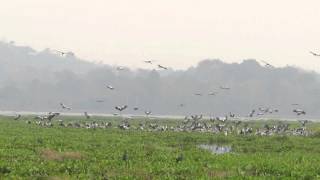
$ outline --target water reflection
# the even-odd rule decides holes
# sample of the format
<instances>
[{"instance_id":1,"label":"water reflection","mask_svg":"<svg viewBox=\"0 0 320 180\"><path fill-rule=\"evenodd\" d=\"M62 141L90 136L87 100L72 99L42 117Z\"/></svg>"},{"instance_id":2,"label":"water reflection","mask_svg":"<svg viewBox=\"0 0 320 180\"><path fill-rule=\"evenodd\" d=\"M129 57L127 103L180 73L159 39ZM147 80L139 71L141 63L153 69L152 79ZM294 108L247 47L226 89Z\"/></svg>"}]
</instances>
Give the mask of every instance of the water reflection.
<instances>
[{"instance_id":1,"label":"water reflection","mask_svg":"<svg viewBox=\"0 0 320 180\"><path fill-rule=\"evenodd\" d=\"M208 150L215 154L222 154L231 152L232 149L231 146L224 146L212 144L208 145L210 144L202 144L198 146L199 148L203 149Z\"/></svg>"}]
</instances>

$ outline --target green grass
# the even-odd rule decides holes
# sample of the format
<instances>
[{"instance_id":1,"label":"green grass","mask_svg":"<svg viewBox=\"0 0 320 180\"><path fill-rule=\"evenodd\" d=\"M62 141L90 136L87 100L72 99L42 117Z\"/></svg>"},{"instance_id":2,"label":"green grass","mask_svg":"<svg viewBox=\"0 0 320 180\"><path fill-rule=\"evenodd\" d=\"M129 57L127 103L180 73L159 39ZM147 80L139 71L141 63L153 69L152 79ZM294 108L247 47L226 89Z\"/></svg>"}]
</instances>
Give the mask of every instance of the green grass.
<instances>
[{"instance_id":1,"label":"green grass","mask_svg":"<svg viewBox=\"0 0 320 180\"><path fill-rule=\"evenodd\" d=\"M249 136L224 136L207 133L167 132L160 132L124 131L117 129L83 129L61 128L56 126L52 128L45 128L26 124L25 120L15 121L10 118L0 117L0 179L126 179L219 179L223 178L230 179L277 179L282 178L305 179L313 179L320 178L320 135L308 137L282 136L263 137ZM220 155L214 155L208 151L197 148L198 144L226 144L232 146L232 153ZM128 161L123 161L122 156L126 150L128 154ZM71 121L84 120L77 117L67 117ZM176 159L182 153L183 160L177 163ZM317 130L320 124L313 123L312 127ZM115 123L117 119L106 119ZM100 121L107 118L95 118ZM261 122L249 122L257 125Z\"/></svg>"}]
</instances>

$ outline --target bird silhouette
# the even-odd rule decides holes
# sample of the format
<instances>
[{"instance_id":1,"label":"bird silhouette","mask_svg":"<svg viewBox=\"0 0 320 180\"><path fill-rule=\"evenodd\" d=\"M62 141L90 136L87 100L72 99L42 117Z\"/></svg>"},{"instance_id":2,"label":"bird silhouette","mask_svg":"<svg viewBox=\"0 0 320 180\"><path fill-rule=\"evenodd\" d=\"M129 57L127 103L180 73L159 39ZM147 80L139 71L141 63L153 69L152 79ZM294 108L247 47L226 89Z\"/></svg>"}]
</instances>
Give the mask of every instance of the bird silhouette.
<instances>
[{"instance_id":1,"label":"bird silhouette","mask_svg":"<svg viewBox=\"0 0 320 180\"><path fill-rule=\"evenodd\" d=\"M265 64L265 67L274 68L274 66L269 63L265 61L260 61Z\"/></svg>"},{"instance_id":2,"label":"bird silhouette","mask_svg":"<svg viewBox=\"0 0 320 180\"><path fill-rule=\"evenodd\" d=\"M116 106L115 109L121 112L127 108L129 106L125 105L122 105L124 106Z\"/></svg>"},{"instance_id":3,"label":"bird silhouette","mask_svg":"<svg viewBox=\"0 0 320 180\"><path fill-rule=\"evenodd\" d=\"M158 65L158 68L166 70L169 69L167 67L160 65Z\"/></svg>"}]
</instances>

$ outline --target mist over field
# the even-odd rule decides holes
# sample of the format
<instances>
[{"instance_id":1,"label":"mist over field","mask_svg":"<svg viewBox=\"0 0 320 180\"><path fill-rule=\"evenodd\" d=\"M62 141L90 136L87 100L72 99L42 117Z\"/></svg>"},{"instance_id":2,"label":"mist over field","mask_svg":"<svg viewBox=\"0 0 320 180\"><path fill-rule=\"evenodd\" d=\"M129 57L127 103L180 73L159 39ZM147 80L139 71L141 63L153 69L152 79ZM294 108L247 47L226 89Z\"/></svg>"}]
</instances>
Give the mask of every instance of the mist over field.
<instances>
[{"instance_id":1,"label":"mist over field","mask_svg":"<svg viewBox=\"0 0 320 180\"><path fill-rule=\"evenodd\" d=\"M147 109L158 115L178 115L201 114L222 116L230 112L244 116L252 110L261 107L279 108L278 116L294 116L292 104L299 103L298 107L302 108L311 116L320 116L320 76L316 73L289 66L282 68L268 68L260 64L258 60L250 59L237 63L228 64L218 59L212 59L204 60L185 70L175 70L170 68L166 70L159 70L154 63L154 70L140 69L126 69L118 72L115 67L109 65L92 63L73 56L62 57L48 49L38 52L29 47L17 46L13 43L0 42L0 110L23 111L58 111L60 101L74 108L71 112L112 113L117 111L113 108L118 105L128 105L128 109L123 113L134 114L143 114ZM115 89L111 90L106 87L111 84ZM230 90L221 89L221 87L230 87ZM139 107L139 111L134 111L133 107ZM217 95L208 95L213 91ZM203 94L200 97L194 94Z\"/></svg>"}]
</instances>

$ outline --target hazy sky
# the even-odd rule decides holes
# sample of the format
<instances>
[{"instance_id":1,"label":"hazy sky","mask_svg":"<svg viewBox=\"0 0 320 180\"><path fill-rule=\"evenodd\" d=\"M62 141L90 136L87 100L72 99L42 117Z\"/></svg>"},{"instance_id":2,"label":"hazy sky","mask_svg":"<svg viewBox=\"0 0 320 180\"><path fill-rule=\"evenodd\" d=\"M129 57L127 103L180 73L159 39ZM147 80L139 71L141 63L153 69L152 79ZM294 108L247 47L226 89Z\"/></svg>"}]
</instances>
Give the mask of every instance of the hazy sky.
<instances>
[{"instance_id":1,"label":"hazy sky","mask_svg":"<svg viewBox=\"0 0 320 180\"><path fill-rule=\"evenodd\" d=\"M0 19L1 25L0 38L15 41L21 45L29 45L40 50L47 47L74 52L80 57L97 61L102 61L109 64L130 65L136 67L147 67L141 61L149 59L155 60L164 65L179 68L185 68L195 64L202 59L211 58L219 58L228 62L238 62L242 59L252 58L268 61L278 66L283 66L287 64L301 66L308 69L320 70L320 58L313 57L308 52L312 50L320 53L320 0L314 0L217 0L113 0L25 0L11 0L2 3L0 7Z\"/></svg>"}]
</instances>

